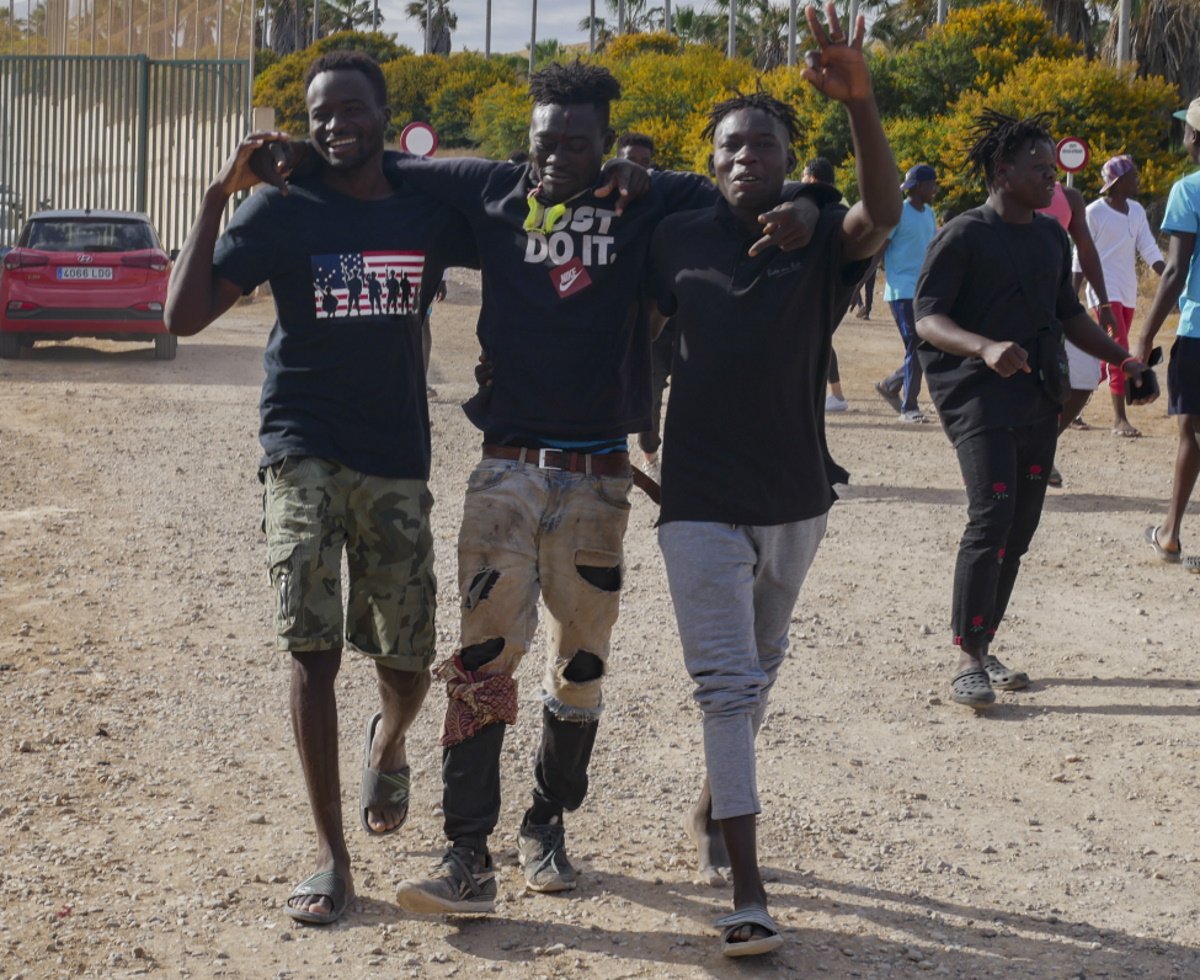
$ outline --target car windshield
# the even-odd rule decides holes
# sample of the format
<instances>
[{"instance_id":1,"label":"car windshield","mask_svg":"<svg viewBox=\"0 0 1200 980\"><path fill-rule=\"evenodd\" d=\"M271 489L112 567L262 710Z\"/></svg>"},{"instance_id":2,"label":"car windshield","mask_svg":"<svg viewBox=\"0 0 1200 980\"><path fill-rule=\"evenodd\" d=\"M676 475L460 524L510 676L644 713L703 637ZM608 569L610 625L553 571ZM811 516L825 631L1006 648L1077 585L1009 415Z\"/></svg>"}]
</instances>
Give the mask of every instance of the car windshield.
<instances>
[{"instance_id":1,"label":"car windshield","mask_svg":"<svg viewBox=\"0 0 1200 980\"><path fill-rule=\"evenodd\" d=\"M157 248L158 244L151 228L145 222L89 219L49 219L32 221L26 231L25 240L21 243L24 247L46 251L118 252Z\"/></svg>"}]
</instances>

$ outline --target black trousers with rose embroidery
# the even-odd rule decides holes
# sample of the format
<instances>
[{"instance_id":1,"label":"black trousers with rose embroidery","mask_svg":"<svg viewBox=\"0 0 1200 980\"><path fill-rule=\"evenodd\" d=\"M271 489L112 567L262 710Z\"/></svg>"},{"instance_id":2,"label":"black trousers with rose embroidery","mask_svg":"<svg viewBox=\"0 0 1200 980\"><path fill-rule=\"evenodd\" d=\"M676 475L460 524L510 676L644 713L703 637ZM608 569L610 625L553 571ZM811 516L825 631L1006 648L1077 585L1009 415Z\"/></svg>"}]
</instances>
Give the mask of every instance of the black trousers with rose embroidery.
<instances>
[{"instance_id":1,"label":"black trousers with rose embroidery","mask_svg":"<svg viewBox=\"0 0 1200 980\"><path fill-rule=\"evenodd\" d=\"M1051 417L1031 426L985 430L963 440L956 449L968 498L968 523L961 539L956 562L952 608L954 643L975 651L989 644L1005 614L1023 556L1027 551L1040 519L1057 440L1057 418Z\"/></svg>"}]
</instances>

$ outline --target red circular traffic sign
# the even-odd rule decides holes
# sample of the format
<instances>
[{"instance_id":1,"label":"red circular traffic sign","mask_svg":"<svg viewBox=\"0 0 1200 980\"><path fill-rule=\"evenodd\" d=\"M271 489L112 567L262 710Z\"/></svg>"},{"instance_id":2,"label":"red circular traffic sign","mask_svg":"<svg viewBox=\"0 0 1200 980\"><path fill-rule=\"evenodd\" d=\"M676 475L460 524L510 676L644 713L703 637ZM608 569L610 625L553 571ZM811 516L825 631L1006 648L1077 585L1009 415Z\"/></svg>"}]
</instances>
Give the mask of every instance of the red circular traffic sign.
<instances>
[{"instance_id":1,"label":"red circular traffic sign","mask_svg":"<svg viewBox=\"0 0 1200 980\"><path fill-rule=\"evenodd\" d=\"M1075 137L1066 137L1057 142L1056 153L1057 161L1060 168L1069 173L1077 172L1086 167L1090 159L1090 148L1087 142L1081 138Z\"/></svg>"},{"instance_id":2,"label":"red circular traffic sign","mask_svg":"<svg viewBox=\"0 0 1200 980\"><path fill-rule=\"evenodd\" d=\"M436 151L439 143L437 133L429 124L422 122L412 122L405 126L400 135L399 144L402 150L417 156L432 156Z\"/></svg>"}]
</instances>

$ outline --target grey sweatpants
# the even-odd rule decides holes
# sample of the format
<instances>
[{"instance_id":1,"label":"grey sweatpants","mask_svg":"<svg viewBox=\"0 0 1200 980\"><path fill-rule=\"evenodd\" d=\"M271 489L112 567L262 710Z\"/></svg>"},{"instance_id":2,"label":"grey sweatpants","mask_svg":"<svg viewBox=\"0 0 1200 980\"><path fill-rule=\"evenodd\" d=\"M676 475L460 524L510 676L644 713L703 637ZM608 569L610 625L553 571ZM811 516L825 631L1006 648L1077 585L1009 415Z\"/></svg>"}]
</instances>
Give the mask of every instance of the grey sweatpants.
<instances>
[{"instance_id":1,"label":"grey sweatpants","mask_svg":"<svg viewBox=\"0 0 1200 980\"><path fill-rule=\"evenodd\" d=\"M787 649L789 626L799 591L826 530L826 514L809 520L779 525L755 526L679 521L661 525L658 531L687 668L696 686L693 694L702 711L706 765L712 794L712 818L723 819L761 812L757 791L754 742L766 714L769 693Z\"/></svg>"}]
</instances>

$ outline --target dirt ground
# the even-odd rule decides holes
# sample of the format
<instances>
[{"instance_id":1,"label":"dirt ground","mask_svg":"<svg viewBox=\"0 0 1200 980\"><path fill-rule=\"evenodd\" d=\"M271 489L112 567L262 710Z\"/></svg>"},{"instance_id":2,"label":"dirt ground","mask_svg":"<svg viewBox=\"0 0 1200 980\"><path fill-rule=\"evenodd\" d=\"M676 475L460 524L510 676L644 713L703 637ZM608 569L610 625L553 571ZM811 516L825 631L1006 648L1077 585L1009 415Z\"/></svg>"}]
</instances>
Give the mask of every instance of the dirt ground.
<instances>
[{"instance_id":1,"label":"dirt ground","mask_svg":"<svg viewBox=\"0 0 1200 980\"><path fill-rule=\"evenodd\" d=\"M256 406L271 303L257 300L181 345L176 362L155 362L149 349L81 340L0 363L0 694L5 785L0 800L0 967L3 977L127 976L238 977L823 977L1200 977L1199 577L1153 561L1141 533L1163 511L1174 455L1174 429L1161 405L1134 411L1142 439L1112 438L1105 404L1088 407L1094 431L1067 433L1059 455L1068 486L1052 493L995 652L1036 679L982 716L948 702L950 576L965 503L953 454L937 425L901 426L870 388L899 359L900 341L881 301L871 321L846 320L837 342L851 410L829 420L831 448L854 477L831 514L829 532L795 611L793 643L760 744L761 856L787 946L753 965L722 961L711 921L729 907L729 891L696 884L681 821L702 777L699 718L682 664L648 499L636 495L627 540L627 575L589 801L567 820L569 852L583 873L579 889L565 898L525 894L515 862L515 830L529 790L537 736L539 657L521 667L521 717L504 745L504 813L494 844L501 869L498 914L488 919L409 917L393 903L396 882L433 864L442 852L438 733L444 696L435 688L409 742L415 793L409 825L398 835L368 839L356 821L363 730L376 696L370 667L348 657L340 679L342 792L359 896L342 922L326 929L297 926L280 911L291 885L309 872L314 839L287 716L288 659L274 651L260 517ZM467 278L451 276L451 299L436 310L432 372L440 653L451 653L456 637L454 547L463 491L480 443L458 406L473 388L475 296ZM1194 516L1184 543L1200 536Z\"/></svg>"}]
</instances>

